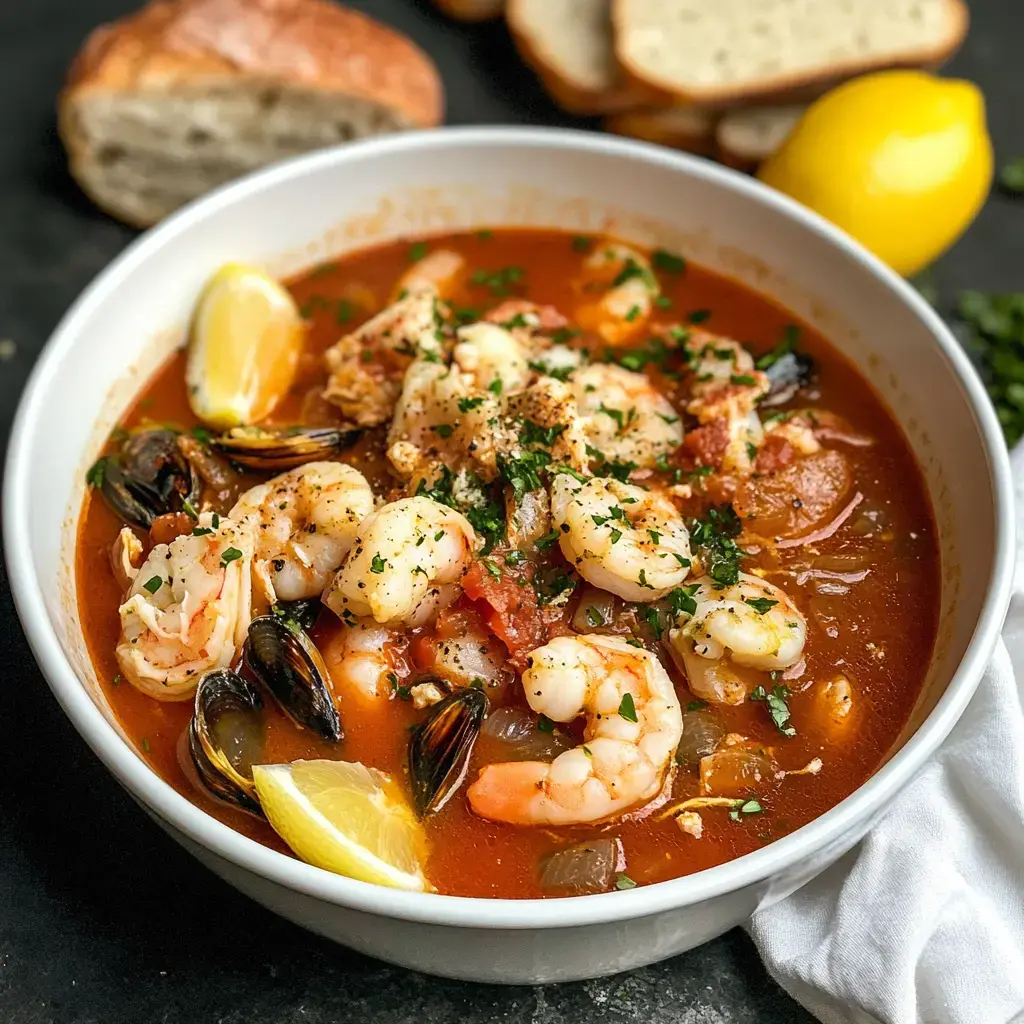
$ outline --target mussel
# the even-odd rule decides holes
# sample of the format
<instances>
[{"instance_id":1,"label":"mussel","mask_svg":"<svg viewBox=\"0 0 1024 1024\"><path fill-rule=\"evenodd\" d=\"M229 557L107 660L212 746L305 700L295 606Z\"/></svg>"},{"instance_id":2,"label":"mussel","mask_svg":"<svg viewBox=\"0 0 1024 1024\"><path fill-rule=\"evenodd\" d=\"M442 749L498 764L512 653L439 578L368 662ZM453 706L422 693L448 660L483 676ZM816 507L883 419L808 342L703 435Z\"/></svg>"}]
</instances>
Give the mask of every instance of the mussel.
<instances>
[{"instance_id":1,"label":"mussel","mask_svg":"<svg viewBox=\"0 0 1024 1024\"><path fill-rule=\"evenodd\" d=\"M339 743L343 735L340 718L327 683L329 674L319 653L303 630L293 630L281 619L271 614L252 619L243 648L243 669L268 690L286 714L297 724L311 729L326 740Z\"/></svg>"},{"instance_id":2,"label":"mussel","mask_svg":"<svg viewBox=\"0 0 1024 1024\"><path fill-rule=\"evenodd\" d=\"M467 772L470 757L486 713L488 702L483 690L464 687L434 705L429 716L413 733L409 747L409 766L414 802L421 816L440 810L461 784Z\"/></svg>"},{"instance_id":3,"label":"mussel","mask_svg":"<svg viewBox=\"0 0 1024 1024\"><path fill-rule=\"evenodd\" d=\"M205 673L197 687L193 715L188 732L188 746L192 761L203 784L215 796L257 815L262 814L252 776L252 765L259 762L263 753L264 728L260 693L252 683L229 669L218 669Z\"/></svg>"},{"instance_id":4,"label":"mussel","mask_svg":"<svg viewBox=\"0 0 1024 1024\"><path fill-rule=\"evenodd\" d=\"M117 514L133 524L148 529L156 516L183 511L186 501L198 507L200 482L177 443L178 435L171 429L143 430L129 435L118 453L104 457L101 491L104 498Z\"/></svg>"},{"instance_id":5,"label":"mussel","mask_svg":"<svg viewBox=\"0 0 1024 1024\"><path fill-rule=\"evenodd\" d=\"M801 388L807 386L811 381L815 368L814 360L808 355L802 352L791 350L778 356L765 370L771 385L768 393L761 401L760 406L767 407L780 405L791 400Z\"/></svg>"},{"instance_id":6,"label":"mussel","mask_svg":"<svg viewBox=\"0 0 1024 1024\"><path fill-rule=\"evenodd\" d=\"M247 427L236 428L213 440L213 446L237 464L254 470L277 471L292 468L314 460L326 458L352 445L359 436L359 431L320 427L293 427L268 429Z\"/></svg>"}]
</instances>

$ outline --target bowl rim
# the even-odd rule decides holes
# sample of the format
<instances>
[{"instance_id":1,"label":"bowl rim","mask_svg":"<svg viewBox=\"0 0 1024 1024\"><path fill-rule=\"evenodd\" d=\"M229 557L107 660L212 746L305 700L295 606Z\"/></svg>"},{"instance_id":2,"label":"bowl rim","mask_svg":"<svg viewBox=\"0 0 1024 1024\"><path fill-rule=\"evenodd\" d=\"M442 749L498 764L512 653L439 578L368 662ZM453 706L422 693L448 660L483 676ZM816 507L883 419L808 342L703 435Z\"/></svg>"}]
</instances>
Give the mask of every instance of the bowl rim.
<instances>
[{"instance_id":1,"label":"bowl rim","mask_svg":"<svg viewBox=\"0 0 1024 1024\"><path fill-rule=\"evenodd\" d=\"M327 903L380 916L435 925L485 929L565 928L624 921L678 909L759 883L834 842L894 797L948 734L975 691L996 642L1009 600L1013 569L1013 490L1009 459L995 412L968 358L939 316L915 289L845 233L805 207L753 179L700 158L640 142L579 130L504 126L452 128L397 134L317 151L262 169L197 199L128 245L88 286L65 313L42 350L25 387L12 426L6 462L2 512L8 576L19 617L42 673L73 725L116 779L171 829L228 862L285 888ZM95 308L156 250L226 204L285 185L327 168L439 149L455 151L483 147L525 147L618 156L707 181L778 212L839 249L901 300L929 330L964 392L985 448L996 518L993 562L981 611L964 656L935 707L898 752L860 787L830 810L786 836L754 852L697 873L625 891L597 895L525 900L454 896L389 889L330 873L268 848L244 836L197 807L156 774L121 737L95 705L60 647L31 558L29 486L33 470L29 457L52 377Z\"/></svg>"}]
</instances>

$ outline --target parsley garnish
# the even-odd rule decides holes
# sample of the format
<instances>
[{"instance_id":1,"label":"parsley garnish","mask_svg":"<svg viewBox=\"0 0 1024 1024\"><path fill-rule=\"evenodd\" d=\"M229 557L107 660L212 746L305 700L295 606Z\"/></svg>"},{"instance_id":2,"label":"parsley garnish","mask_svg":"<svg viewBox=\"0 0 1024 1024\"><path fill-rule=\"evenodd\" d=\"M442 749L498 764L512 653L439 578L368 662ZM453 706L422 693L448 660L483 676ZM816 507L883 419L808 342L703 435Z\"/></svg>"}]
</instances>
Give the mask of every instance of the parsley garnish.
<instances>
[{"instance_id":1,"label":"parsley garnish","mask_svg":"<svg viewBox=\"0 0 1024 1024\"><path fill-rule=\"evenodd\" d=\"M599 609L593 606L588 606L585 612L587 620L591 626L600 626L605 624L605 620L603 615Z\"/></svg>"},{"instance_id":2,"label":"parsley garnish","mask_svg":"<svg viewBox=\"0 0 1024 1024\"><path fill-rule=\"evenodd\" d=\"M222 553L220 566L223 568L232 562L242 557L243 553L241 550L233 547L227 547Z\"/></svg>"},{"instance_id":3,"label":"parsley garnish","mask_svg":"<svg viewBox=\"0 0 1024 1024\"><path fill-rule=\"evenodd\" d=\"M788 686L778 684L768 693L760 684L750 694L750 700L765 703L772 719L779 731L787 736L796 736L796 730L790 723L791 714L786 699L791 695Z\"/></svg>"},{"instance_id":4,"label":"parsley garnish","mask_svg":"<svg viewBox=\"0 0 1024 1024\"><path fill-rule=\"evenodd\" d=\"M453 425L449 424L439 424L430 428L433 430L443 439L447 439L451 437L454 431Z\"/></svg>"},{"instance_id":5,"label":"parsley garnish","mask_svg":"<svg viewBox=\"0 0 1024 1024\"><path fill-rule=\"evenodd\" d=\"M558 540L559 534L558 530L554 529L536 540L535 545L539 550L547 550Z\"/></svg>"},{"instance_id":6,"label":"parsley garnish","mask_svg":"<svg viewBox=\"0 0 1024 1024\"><path fill-rule=\"evenodd\" d=\"M628 890L637 887L637 883L624 872L617 873L615 885L616 890Z\"/></svg>"},{"instance_id":7,"label":"parsley garnish","mask_svg":"<svg viewBox=\"0 0 1024 1024\"><path fill-rule=\"evenodd\" d=\"M538 716L537 727L537 731L544 733L553 733L554 729L554 722L546 716L542 714Z\"/></svg>"},{"instance_id":8,"label":"parsley garnish","mask_svg":"<svg viewBox=\"0 0 1024 1024\"><path fill-rule=\"evenodd\" d=\"M623 693L623 699L618 704L618 717L625 718L627 722L637 722L637 709L633 699L633 693Z\"/></svg>"},{"instance_id":9,"label":"parsley garnish","mask_svg":"<svg viewBox=\"0 0 1024 1024\"><path fill-rule=\"evenodd\" d=\"M687 319L692 324L699 324L704 322L709 319L712 314L711 309L698 309L689 313Z\"/></svg>"},{"instance_id":10,"label":"parsley garnish","mask_svg":"<svg viewBox=\"0 0 1024 1024\"><path fill-rule=\"evenodd\" d=\"M378 574L382 574L387 564L385 559L382 558L379 554L375 554L372 558L370 568L373 573Z\"/></svg>"},{"instance_id":11,"label":"parsley garnish","mask_svg":"<svg viewBox=\"0 0 1024 1024\"><path fill-rule=\"evenodd\" d=\"M756 384L756 379L752 375L746 374L734 374L730 376L730 383L737 385L750 386Z\"/></svg>"},{"instance_id":12,"label":"parsley garnish","mask_svg":"<svg viewBox=\"0 0 1024 1024\"><path fill-rule=\"evenodd\" d=\"M574 251L580 253L590 253L593 244L593 240L585 236L573 236L571 245Z\"/></svg>"},{"instance_id":13,"label":"parsley garnish","mask_svg":"<svg viewBox=\"0 0 1024 1024\"><path fill-rule=\"evenodd\" d=\"M1014 196L1024 195L1024 156L1018 156L1007 163L1002 169L999 176L999 186L1005 192Z\"/></svg>"},{"instance_id":14,"label":"parsley garnish","mask_svg":"<svg viewBox=\"0 0 1024 1024\"><path fill-rule=\"evenodd\" d=\"M627 257L622 270L617 275L612 283L612 288L617 287L634 278L639 278L652 291L657 290L657 283L649 270L630 257Z\"/></svg>"},{"instance_id":15,"label":"parsley garnish","mask_svg":"<svg viewBox=\"0 0 1024 1024\"><path fill-rule=\"evenodd\" d=\"M630 323L636 320L639 316L641 312L641 309L639 305L634 305L626 312L624 319Z\"/></svg>"},{"instance_id":16,"label":"parsley garnish","mask_svg":"<svg viewBox=\"0 0 1024 1024\"><path fill-rule=\"evenodd\" d=\"M699 588L699 584L692 584L672 589L666 596L671 611L677 616L682 614L693 615L696 611L697 605L694 596Z\"/></svg>"},{"instance_id":17,"label":"parsley garnish","mask_svg":"<svg viewBox=\"0 0 1024 1024\"><path fill-rule=\"evenodd\" d=\"M704 520L692 520L690 532L692 544L701 550L701 558L707 567L709 577L720 587L732 586L739 581L739 562L744 554L734 539L742 532L742 524L731 504L710 508Z\"/></svg>"},{"instance_id":18,"label":"parsley garnish","mask_svg":"<svg viewBox=\"0 0 1024 1024\"><path fill-rule=\"evenodd\" d=\"M159 576L155 576L151 578L144 584L144 588L151 594L155 594L164 584L164 580Z\"/></svg>"},{"instance_id":19,"label":"parsley garnish","mask_svg":"<svg viewBox=\"0 0 1024 1024\"><path fill-rule=\"evenodd\" d=\"M758 358L755 363L756 368L763 371L767 370L785 356L795 351L800 335L800 330L798 326L790 324L784 328L783 340L771 350Z\"/></svg>"},{"instance_id":20,"label":"parsley garnish","mask_svg":"<svg viewBox=\"0 0 1024 1024\"><path fill-rule=\"evenodd\" d=\"M762 813L763 808L757 799L751 799L744 800L742 799L736 801L734 807L729 813L730 820L739 821L742 814L757 814Z\"/></svg>"},{"instance_id":21,"label":"parsley garnish","mask_svg":"<svg viewBox=\"0 0 1024 1024\"><path fill-rule=\"evenodd\" d=\"M762 598L744 598L744 602L753 608L760 614L765 614L773 607L779 603L777 600Z\"/></svg>"},{"instance_id":22,"label":"parsley garnish","mask_svg":"<svg viewBox=\"0 0 1024 1024\"><path fill-rule=\"evenodd\" d=\"M652 254L652 263L655 269L668 273L675 274L682 273L685 269L685 260L679 255L660 249L656 249Z\"/></svg>"},{"instance_id":23,"label":"parsley garnish","mask_svg":"<svg viewBox=\"0 0 1024 1024\"><path fill-rule=\"evenodd\" d=\"M107 462L107 457L105 456L96 460L89 469L86 474L86 481L88 485L94 488L99 488L103 486Z\"/></svg>"},{"instance_id":24,"label":"parsley garnish","mask_svg":"<svg viewBox=\"0 0 1024 1024\"><path fill-rule=\"evenodd\" d=\"M481 269L474 271L470 278L472 284L489 288L493 295L501 297L511 294L516 285L520 284L524 276L523 267L511 265L492 271Z\"/></svg>"},{"instance_id":25,"label":"parsley garnish","mask_svg":"<svg viewBox=\"0 0 1024 1024\"><path fill-rule=\"evenodd\" d=\"M694 699L689 701L686 707L686 711L689 712L700 710L708 706L708 702L701 699Z\"/></svg>"},{"instance_id":26,"label":"parsley garnish","mask_svg":"<svg viewBox=\"0 0 1024 1024\"><path fill-rule=\"evenodd\" d=\"M460 398L458 401L458 408L461 413L465 413L482 405L485 400L482 396L467 398Z\"/></svg>"},{"instance_id":27,"label":"parsley garnish","mask_svg":"<svg viewBox=\"0 0 1024 1024\"><path fill-rule=\"evenodd\" d=\"M482 562L489 574L497 580L502 580L502 568L491 558L483 558Z\"/></svg>"},{"instance_id":28,"label":"parsley garnish","mask_svg":"<svg viewBox=\"0 0 1024 1024\"><path fill-rule=\"evenodd\" d=\"M411 245L408 251L408 258L410 262L416 262L422 259L427 255L428 249L428 243L420 241Z\"/></svg>"}]
</instances>

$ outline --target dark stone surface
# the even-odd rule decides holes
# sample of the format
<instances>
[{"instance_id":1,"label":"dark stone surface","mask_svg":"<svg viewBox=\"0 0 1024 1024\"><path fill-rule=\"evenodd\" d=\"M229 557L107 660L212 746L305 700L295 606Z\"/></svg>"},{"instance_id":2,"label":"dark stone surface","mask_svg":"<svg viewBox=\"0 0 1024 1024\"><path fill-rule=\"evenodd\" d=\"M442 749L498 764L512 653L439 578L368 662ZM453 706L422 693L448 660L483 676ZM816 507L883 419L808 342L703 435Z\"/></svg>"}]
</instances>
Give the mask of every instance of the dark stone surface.
<instances>
[{"instance_id":1,"label":"dark stone surface","mask_svg":"<svg viewBox=\"0 0 1024 1024\"><path fill-rule=\"evenodd\" d=\"M739 931L661 965L602 981L531 990L484 987L430 979L357 956L276 919L211 876L151 824L100 767L57 708L27 649L0 569L0 1018L12 1024L63 1022L222 1022L226 1024L450 1021L548 1024L658 1021L667 1024L716 1024L724 1021L799 1024L811 1020L769 981L750 942ZM5 445L18 393L47 335L76 294L134 235L92 208L68 179L54 127L53 105L68 60L91 26L134 7L132 0L2 0L0 18L0 335L17 343L15 358L0 364L0 437ZM410 32L437 59L446 77L451 123L565 123L512 54L503 27L451 27L424 2L369 0L358 5ZM1024 76L1019 72L1024 6L1004 0L974 0L971 38L950 70L982 83L989 100L989 117L999 159L1024 152ZM1024 206L995 196L965 239L936 266L933 277L947 302L961 288L1019 289L1024 261Z\"/></svg>"}]
</instances>

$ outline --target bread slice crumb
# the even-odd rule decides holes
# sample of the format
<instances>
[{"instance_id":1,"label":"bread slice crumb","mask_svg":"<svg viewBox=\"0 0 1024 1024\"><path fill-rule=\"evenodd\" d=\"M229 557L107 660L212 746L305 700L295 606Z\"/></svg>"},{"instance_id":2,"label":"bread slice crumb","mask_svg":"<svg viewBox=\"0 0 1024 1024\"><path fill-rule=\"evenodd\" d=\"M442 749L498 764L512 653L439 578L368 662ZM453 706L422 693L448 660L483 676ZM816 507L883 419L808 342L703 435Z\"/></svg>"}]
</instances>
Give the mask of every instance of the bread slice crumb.
<instances>
[{"instance_id":1,"label":"bread slice crumb","mask_svg":"<svg viewBox=\"0 0 1024 1024\"><path fill-rule=\"evenodd\" d=\"M916 67L946 60L956 51L966 34L968 14L963 0L702 0L613 0L615 54L630 78L664 95L687 102L722 105L748 101L823 80L835 81L873 69L904 66Z\"/></svg>"}]
</instances>

